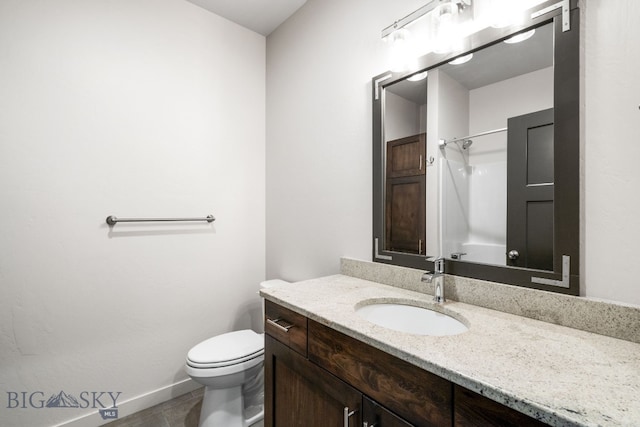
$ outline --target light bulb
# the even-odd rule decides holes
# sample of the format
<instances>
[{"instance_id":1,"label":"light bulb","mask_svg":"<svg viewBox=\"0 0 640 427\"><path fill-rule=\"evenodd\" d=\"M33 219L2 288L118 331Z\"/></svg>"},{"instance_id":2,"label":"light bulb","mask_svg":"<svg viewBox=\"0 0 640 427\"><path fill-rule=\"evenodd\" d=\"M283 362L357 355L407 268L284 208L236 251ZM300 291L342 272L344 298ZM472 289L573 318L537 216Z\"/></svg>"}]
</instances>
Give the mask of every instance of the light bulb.
<instances>
[{"instance_id":1,"label":"light bulb","mask_svg":"<svg viewBox=\"0 0 640 427\"><path fill-rule=\"evenodd\" d=\"M449 64L454 65L458 65L463 64L471 60L473 56L473 53L467 55L459 57L449 62Z\"/></svg>"},{"instance_id":2,"label":"light bulb","mask_svg":"<svg viewBox=\"0 0 640 427\"><path fill-rule=\"evenodd\" d=\"M405 29L400 29L395 31L388 36L388 40L391 44L390 51L390 69L394 72L402 72L416 70L418 66L409 31Z\"/></svg>"},{"instance_id":3,"label":"light bulb","mask_svg":"<svg viewBox=\"0 0 640 427\"><path fill-rule=\"evenodd\" d=\"M426 78L429 72L425 71L424 72L418 73L411 76L406 79L413 82L414 82L422 80Z\"/></svg>"},{"instance_id":4,"label":"light bulb","mask_svg":"<svg viewBox=\"0 0 640 427\"><path fill-rule=\"evenodd\" d=\"M516 35L508 39L504 40L505 43L512 44L518 43L526 40L530 38L534 35L536 29L532 29L532 30L522 33Z\"/></svg>"}]
</instances>

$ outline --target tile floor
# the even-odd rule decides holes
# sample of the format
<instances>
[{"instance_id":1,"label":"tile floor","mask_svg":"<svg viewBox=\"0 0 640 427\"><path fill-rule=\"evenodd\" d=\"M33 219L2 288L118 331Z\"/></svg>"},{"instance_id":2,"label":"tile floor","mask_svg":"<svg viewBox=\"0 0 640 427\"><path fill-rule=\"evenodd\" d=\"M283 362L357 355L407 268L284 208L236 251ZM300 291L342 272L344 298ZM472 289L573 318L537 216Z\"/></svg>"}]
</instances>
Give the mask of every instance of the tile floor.
<instances>
[{"instance_id":1,"label":"tile floor","mask_svg":"<svg viewBox=\"0 0 640 427\"><path fill-rule=\"evenodd\" d=\"M106 424L109 427L197 427L198 425L204 388L196 390L155 406Z\"/></svg>"}]
</instances>

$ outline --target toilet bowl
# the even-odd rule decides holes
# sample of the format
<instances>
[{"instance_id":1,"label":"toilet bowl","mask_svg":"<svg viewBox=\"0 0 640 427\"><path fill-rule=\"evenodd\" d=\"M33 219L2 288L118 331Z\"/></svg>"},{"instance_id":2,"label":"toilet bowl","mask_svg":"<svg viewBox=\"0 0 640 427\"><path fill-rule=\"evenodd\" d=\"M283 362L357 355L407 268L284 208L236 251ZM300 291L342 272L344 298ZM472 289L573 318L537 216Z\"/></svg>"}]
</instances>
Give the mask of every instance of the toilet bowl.
<instances>
[{"instance_id":1,"label":"toilet bowl","mask_svg":"<svg viewBox=\"0 0 640 427\"><path fill-rule=\"evenodd\" d=\"M188 352L185 367L186 373L195 381L205 386L205 390L200 417L199 427L245 427L261 425L264 415L264 378L263 374L264 354L264 335L247 329L225 333L206 340L196 345ZM286 282L279 280L270 280L260 283L261 288L273 287Z\"/></svg>"},{"instance_id":2,"label":"toilet bowl","mask_svg":"<svg viewBox=\"0 0 640 427\"><path fill-rule=\"evenodd\" d=\"M192 379L205 386L199 427L248 427L263 419L262 401L253 405L253 412L246 407L245 402L257 403L256 395L263 393L263 382L262 373L264 358L264 336L251 330L240 330L219 335L204 341L194 347L188 352L185 370Z\"/></svg>"}]
</instances>

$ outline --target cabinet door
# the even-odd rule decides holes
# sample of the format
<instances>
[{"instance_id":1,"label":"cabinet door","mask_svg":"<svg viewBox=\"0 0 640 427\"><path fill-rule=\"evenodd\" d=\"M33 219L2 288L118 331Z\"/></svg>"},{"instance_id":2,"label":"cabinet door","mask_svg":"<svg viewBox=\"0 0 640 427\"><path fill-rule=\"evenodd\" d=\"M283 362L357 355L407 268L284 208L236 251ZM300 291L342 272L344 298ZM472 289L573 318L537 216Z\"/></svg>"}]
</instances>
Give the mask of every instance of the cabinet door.
<instances>
[{"instance_id":1,"label":"cabinet door","mask_svg":"<svg viewBox=\"0 0 640 427\"><path fill-rule=\"evenodd\" d=\"M384 352L312 320L308 320L308 352L310 360L335 375L392 411L415 425L439 427L452 425L452 383Z\"/></svg>"},{"instance_id":2,"label":"cabinet door","mask_svg":"<svg viewBox=\"0 0 640 427\"><path fill-rule=\"evenodd\" d=\"M413 427L413 425L394 414L367 397L363 395L363 401L362 405L363 409L363 413L362 417L363 421L362 426L365 427Z\"/></svg>"},{"instance_id":3,"label":"cabinet door","mask_svg":"<svg viewBox=\"0 0 640 427\"><path fill-rule=\"evenodd\" d=\"M485 397L459 386L454 385L454 427L541 427L547 425L515 410L502 405Z\"/></svg>"},{"instance_id":4,"label":"cabinet door","mask_svg":"<svg viewBox=\"0 0 640 427\"><path fill-rule=\"evenodd\" d=\"M347 426L352 427L361 426L361 411L362 397L361 393L327 372L313 364L302 356L268 335L265 335L265 427L340 427Z\"/></svg>"}]
</instances>

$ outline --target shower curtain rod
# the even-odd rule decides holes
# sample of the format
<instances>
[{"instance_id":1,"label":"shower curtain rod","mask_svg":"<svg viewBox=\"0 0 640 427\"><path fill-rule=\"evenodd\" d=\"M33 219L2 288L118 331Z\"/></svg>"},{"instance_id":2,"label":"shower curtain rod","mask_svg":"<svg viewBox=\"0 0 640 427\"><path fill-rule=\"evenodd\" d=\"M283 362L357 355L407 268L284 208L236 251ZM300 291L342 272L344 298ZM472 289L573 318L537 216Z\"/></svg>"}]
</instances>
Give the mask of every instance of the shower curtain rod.
<instances>
[{"instance_id":1,"label":"shower curtain rod","mask_svg":"<svg viewBox=\"0 0 640 427\"><path fill-rule=\"evenodd\" d=\"M472 135L467 136L460 138L456 138L449 140L440 139L439 144L440 148L444 148L447 144L460 141L465 141L469 139L481 136L483 136L495 133L507 131L509 129L505 127L506 128L501 128L479 133Z\"/></svg>"}]
</instances>

